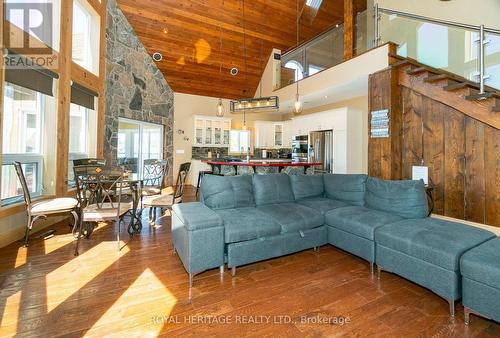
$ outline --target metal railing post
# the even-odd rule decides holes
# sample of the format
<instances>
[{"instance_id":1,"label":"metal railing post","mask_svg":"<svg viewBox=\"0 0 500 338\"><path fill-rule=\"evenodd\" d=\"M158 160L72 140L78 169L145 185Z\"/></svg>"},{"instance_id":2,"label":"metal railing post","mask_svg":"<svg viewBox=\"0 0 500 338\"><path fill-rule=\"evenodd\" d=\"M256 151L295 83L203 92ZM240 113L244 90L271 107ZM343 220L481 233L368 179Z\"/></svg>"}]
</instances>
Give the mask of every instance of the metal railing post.
<instances>
[{"instance_id":1,"label":"metal railing post","mask_svg":"<svg viewBox=\"0 0 500 338\"><path fill-rule=\"evenodd\" d=\"M485 44L488 42L485 39L484 25L480 25L479 33L478 46L479 72L478 70L479 75L479 79L480 89L479 95L481 95L485 93L484 88L484 82L486 78L485 73L485 59L484 61L485 55Z\"/></svg>"},{"instance_id":2,"label":"metal railing post","mask_svg":"<svg viewBox=\"0 0 500 338\"><path fill-rule=\"evenodd\" d=\"M375 3L374 6L374 40L373 38L374 48L377 47L378 47L379 39L380 41L379 32L379 10L378 3Z\"/></svg>"}]
</instances>

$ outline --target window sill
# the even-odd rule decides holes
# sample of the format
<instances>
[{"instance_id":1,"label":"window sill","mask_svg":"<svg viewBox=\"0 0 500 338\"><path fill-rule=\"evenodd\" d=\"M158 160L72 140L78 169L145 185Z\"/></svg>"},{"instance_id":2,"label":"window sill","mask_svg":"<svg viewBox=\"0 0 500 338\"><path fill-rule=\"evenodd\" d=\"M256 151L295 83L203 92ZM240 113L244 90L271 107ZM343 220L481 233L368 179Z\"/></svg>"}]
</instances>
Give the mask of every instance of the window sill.
<instances>
[{"instance_id":1,"label":"window sill","mask_svg":"<svg viewBox=\"0 0 500 338\"><path fill-rule=\"evenodd\" d=\"M5 206L0 206L0 219L8 217L26 211L26 206L24 201L20 202L19 202ZM51 195L47 195L49 196L43 196L37 197L32 200L32 202L36 202L41 201L46 199L55 198L55 196Z\"/></svg>"}]
</instances>

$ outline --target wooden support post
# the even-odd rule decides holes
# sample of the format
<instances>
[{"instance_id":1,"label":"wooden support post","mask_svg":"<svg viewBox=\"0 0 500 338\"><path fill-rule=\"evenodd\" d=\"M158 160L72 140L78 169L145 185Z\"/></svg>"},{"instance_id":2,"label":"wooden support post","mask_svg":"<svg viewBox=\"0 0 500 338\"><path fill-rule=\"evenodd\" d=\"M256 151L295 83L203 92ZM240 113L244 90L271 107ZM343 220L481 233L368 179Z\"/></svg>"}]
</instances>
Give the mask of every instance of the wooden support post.
<instances>
[{"instance_id":1,"label":"wooden support post","mask_svg":"<svg viewBox=\"0 0 500 338\"><path fill-rule=\"evenodd\" d=\"M59 76L57 98L57 120L56 131L57 135L56 146L56 181L55 190L56 196L62 196L66 195L68 183L67 181L68 165L69 139L69 116L71 92L72 47L73 1L61 1L61 20L59 58Z\"/></svg>"},{"instance_id":2,"label":"wooden support post","mask_svg":"<svg viewBox=\"0 0 500 338\"><path fill-rule=\"evenodd\" d=\"M354 56L355 38L355 19L354 0L344 0L344 60L350 59Z\"/></svg>"},{"instance_id":3,"label":"wooden support post","mask_svg":"<svg viewBox=\"0 0 500 338\"><path fill-rule=\"evenodd\" d=\"M402 114L400 106L400 89L398 83L398 73L396 69L391 68L369 75L369 111L368 122L369 126L368 131L369 144L368 149L368 172L370 176L378 177L383 179L398 180L402 178ZM370 129L371 111L388 109L389 121L389 137L385 138L372 138Z\"/></svg>"}]
</instances>

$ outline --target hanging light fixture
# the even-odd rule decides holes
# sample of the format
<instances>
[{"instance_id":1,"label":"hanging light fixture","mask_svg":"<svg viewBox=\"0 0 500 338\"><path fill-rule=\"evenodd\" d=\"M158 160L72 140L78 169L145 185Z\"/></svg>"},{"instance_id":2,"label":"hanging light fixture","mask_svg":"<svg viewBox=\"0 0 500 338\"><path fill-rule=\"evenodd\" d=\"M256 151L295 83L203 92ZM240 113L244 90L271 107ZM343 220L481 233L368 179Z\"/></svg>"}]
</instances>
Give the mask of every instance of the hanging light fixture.
<instances>
[{"instance_id":1,"label":"hanging light fixture","mask_svg":"<svg viewBox=\"0 0 500 338\"><path fill-rule=\"evenodd\" d=\"M222 77L223 57L223 49L222 51L223 43L223 37L222 26L221 21L219 21L220 41L220 78L222 83ZM219 98L217 106L216 115L218 117L223 117L224 115L224 106L222 100L222 98ZM222 21L224 10L224 0L221 0L221 19Z\"/></svg>"},{"instance_id":2,"label":"hanging light fixture","mask_svg":"<svg viewBox=\"0 0 500 338\"><path fill-rule=\"evenodd\" d=\"M262 97L262 80L260 84L260 93L259 97L251 98L245 98L237 100L230 101L230 113L242 113L245 115L247 110L254 112L266 111L266 112L279 110L279 96ZM247 61L246 38L245 15L245 0L243 0L243 16L242 20L243 24L244 55L245 67L245 93L248 89L247 82ZM262 55L263 41L261 40L260 58L261 68L261 72L263 72Z\"/></svg>"},{"instance_id":3,"label":"hanging light fixture","mask_svg":"<svg viewBox=\"0 0 500 338\"><path fill-rule=\"evenodd\" d=\"M296 93L293 111L294 114L298 114L302 113L303 109L303 106L301 100L300 102L299 87L299 81L297 76L296 85ZM296 12L297 17L296 22L296 45L298 48L299 44L299 17L300 19L299 12L299 0L297 0L296 5ZM297 71L299 71L298 68Z\"/></svg>"}]
</instances>

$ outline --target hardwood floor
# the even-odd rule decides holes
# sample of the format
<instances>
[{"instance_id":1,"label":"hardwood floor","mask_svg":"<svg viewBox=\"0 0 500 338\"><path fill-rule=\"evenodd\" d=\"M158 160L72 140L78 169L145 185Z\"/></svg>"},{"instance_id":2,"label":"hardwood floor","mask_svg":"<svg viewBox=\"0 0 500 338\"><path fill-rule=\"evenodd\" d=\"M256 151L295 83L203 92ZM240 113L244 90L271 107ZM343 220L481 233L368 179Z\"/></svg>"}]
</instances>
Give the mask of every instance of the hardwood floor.
<instances>
[{"instance_id":1,"label":"hardwood floor","mask_svg":"<svg viewBox=\"0 0 500 338\"><path fill-rule=\"evenodd\" d=\"M392 274L383 273L380 280L371 276L369 266L366 262L331 246L323 246L318 253L311 250L238 268L236 277L232 278L228 271L220 278L218 268L195 276L192 302L188 302L188 278L183 266L172 249L169 217L163 217L160 227L152 228L145 224L142 234L130 238L123 232L124 243L120 253L116 252L115 227L103 226L97 229L90 240L82 240L80 257L73 257L74 242L66 224L58 224L56 236L45 240L32 238L30 247L25 249L20 241L0 250L0 336L38 337L59 336L79 337L84 336L102 337L108 336L146 337L159 336L207 336L310 337L333 336L428 337L455 336L500 337L500 325L473 315L470 327L463 325L463 308L457 304L457 315L454 320L449 318L447 302L425 289ZM187 189L187 199L193 200L194 189Z\"/></svg>"}]
</instances>

